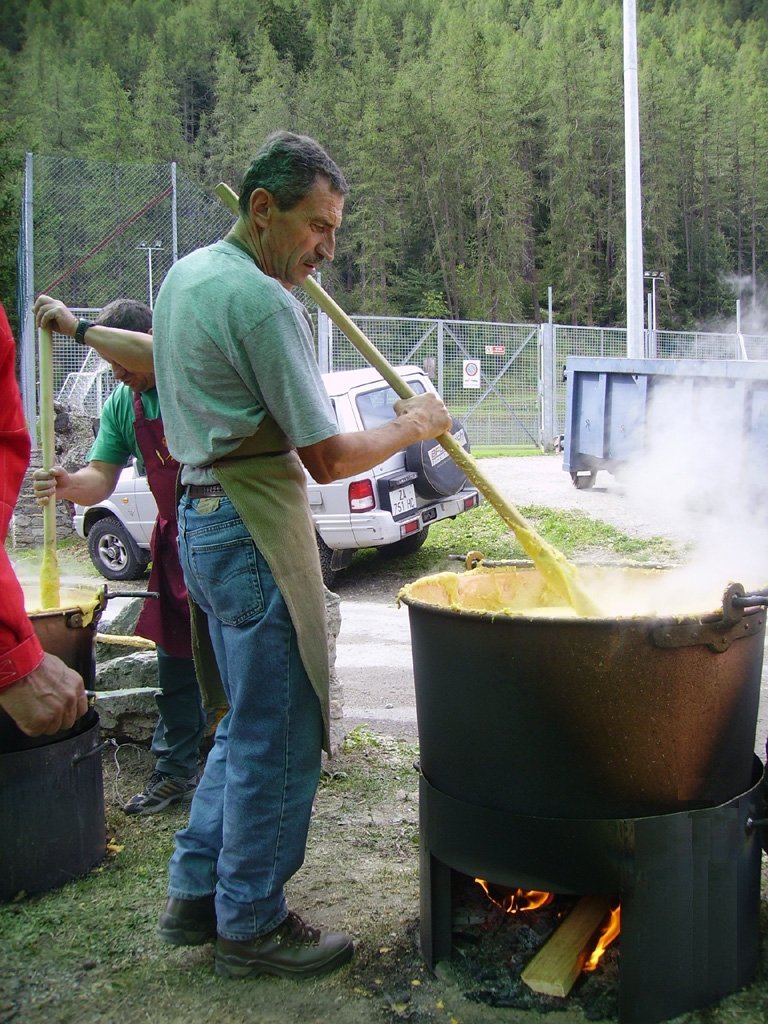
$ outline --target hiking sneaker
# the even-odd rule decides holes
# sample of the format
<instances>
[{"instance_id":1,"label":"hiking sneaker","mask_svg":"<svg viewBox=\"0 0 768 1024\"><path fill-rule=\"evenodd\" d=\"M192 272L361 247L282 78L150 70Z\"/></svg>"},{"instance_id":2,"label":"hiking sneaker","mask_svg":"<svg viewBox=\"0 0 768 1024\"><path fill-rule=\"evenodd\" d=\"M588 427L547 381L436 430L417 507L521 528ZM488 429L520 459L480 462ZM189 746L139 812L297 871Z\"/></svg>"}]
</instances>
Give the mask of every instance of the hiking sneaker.
<instances>
[{"instance_id":1,"label":"hiking sneaker","mask_svg":"<svg viewBox=\"0 0 768 1024\"><path fill-rule=\"evenodd\" d=\"M157 935L164 942L177 946L199 945L216 939L216 916L214 894L196 899L187 899L168 897L166 904L158 922Z\"/></svg>"},{"instance_id":2,"label":"hiking sneaker","mask_svg":"<svg viewBox=\"0 0 768 1024\"><path fill-rule=\"evenodd\" d=\"M230 940L218 935L215 956L215 970L218 975L233 978L242 978L267 974L290 978L314 977L334 970L349 961L353 954L353 939L341 933L323 932L306 924L297 914L289 913L287 918L275 929L265 935L250 940Z\"/></svg>"},{"instance_id":3,"label":"hiking sneaker","mask_svg":"<svg viewBox=\"0 0 768 1024\"><path fill-rule=\"evenodd\" d=\"M126 814L140 814L145 815L160 812L171 804L191 800L197 785L198 780L196 776L185 778L162 773L156 770L152 774L148 783L143 792L135 795L124 805L123 809Z\"/></svg>"}]
</instances>

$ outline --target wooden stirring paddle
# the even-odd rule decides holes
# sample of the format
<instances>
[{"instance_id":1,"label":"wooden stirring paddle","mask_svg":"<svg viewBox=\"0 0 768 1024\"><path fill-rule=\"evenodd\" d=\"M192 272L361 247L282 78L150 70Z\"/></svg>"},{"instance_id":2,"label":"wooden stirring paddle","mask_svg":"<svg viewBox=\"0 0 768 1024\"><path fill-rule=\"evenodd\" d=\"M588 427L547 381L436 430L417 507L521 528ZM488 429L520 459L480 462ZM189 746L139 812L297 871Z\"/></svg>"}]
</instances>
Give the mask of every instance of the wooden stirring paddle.
<instances>
[{"instance_id":1,"label":"wooden stirring paddle","mask_svg":"<svg viewBox=\"0 0 768 1024\"><path fill-rule=\"evenodd\" d=\"M54 422L55 416L53 392L53 349L52 330L41 327L38 331L38 345L40 376L40 420L41 424L43 469L51 469L55 462L55 437ZM40 576L40 600L42 609L58 608L60 603L60 583L57 553L56 522L56 500L52 496L43 508L43 555Z\"/></svg>"}]
</instances>

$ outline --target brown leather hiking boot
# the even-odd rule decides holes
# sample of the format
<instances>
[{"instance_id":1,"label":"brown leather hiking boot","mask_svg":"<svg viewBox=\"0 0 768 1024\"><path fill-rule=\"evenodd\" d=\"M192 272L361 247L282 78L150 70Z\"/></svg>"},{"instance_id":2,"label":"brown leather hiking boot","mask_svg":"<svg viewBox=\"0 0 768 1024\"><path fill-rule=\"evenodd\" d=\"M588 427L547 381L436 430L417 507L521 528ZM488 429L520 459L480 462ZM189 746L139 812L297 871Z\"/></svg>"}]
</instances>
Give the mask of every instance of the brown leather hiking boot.
<instances>
[{"instance_id":1,"label":"brown leather hiking boot","mask_svg":"<svg viewBox=\"0 0 768 1024\"><path fill-rule=\"evenodd\" d=\"M169 897L158 923L157 935L165 942L176 946L197 945L216 939L216 917L214 897L212 894L198 899L186 899Z\"/></svg>"},{"instance_id":2,"label":"brown leather hiking boot","mask_svg":"<svg viewBox=\"0 0 768 1024\"><path fill-rule=\"evenodd\" d=\"M353 940L342 933L324 933L308 925L296 914L290 912L284 922L266 935L250 940L231 940L219 936L217 940L215 963L216 974L227 977L238 978L267 974L290 978L314 977L334 970L351 959L353 952Z\"/></svg>"}]
</instances>

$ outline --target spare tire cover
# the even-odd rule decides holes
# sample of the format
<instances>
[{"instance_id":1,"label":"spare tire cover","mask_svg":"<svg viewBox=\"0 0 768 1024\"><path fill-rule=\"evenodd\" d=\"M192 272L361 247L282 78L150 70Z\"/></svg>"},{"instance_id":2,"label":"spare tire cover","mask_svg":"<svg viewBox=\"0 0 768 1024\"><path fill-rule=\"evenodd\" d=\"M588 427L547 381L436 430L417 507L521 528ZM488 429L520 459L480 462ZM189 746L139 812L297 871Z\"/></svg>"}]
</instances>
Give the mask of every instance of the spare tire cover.
<instances>
[{"instance_id":1,"label":"spare tire cover","mask_svg":"<svg viewBox=\"0 0 768 1024\"><path fill-rule=\"evenodd\" d=\"M467 480L466 475L435 438L411 444L405 451L406 469L417 474L414 484L416 491L421 497L434 499L454 494L463 488ZM451 433L463 449L469 453L470 447L467 435L462 423L452 417Z\"/></svg>"}]
</instances>

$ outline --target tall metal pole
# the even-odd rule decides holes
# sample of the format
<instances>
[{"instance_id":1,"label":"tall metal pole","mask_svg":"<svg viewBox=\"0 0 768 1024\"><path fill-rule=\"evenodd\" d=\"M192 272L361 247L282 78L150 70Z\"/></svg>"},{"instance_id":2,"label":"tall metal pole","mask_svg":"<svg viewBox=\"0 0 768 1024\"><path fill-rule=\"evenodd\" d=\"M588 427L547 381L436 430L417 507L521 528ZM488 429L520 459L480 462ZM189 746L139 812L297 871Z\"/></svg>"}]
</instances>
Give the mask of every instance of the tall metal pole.
<instances>
[{"instance_id":1,"label":"tall metal pole","mask_svg":"<svg viewBox=\"0 0 768 1024\"><path fill-rule=\"evenodd\" d=\"M643 255L641 202L639 113L635 0L624 0L624 70L626 241L627 349L628 358L642 358L644 353L643 322Z\"/></svg>"},{"instance_id":2,"label":"tall metal pole","mask_svg":"<svg viewBox=\"0 0 768 1024\"><path fill-rule=\"evenodd\" d=\"M37 400L37 335L32 306L34 299L34 253L33 180L34 160L32 152L26 152L25 162L22 219L22 278L22 301L18 310L21 335L20 353L21 391L25 418L34 450L38 449Z\"/></svg>"},{"instance_id":3,"label":"tall metal pole","mask_svg":"<svg viewBox=\"0 0 768 1024\"><path fill-rule=\"evenodd\" d=\"M148 275L149 297L149 308L153 311L153 279L152 256L153 249L150 246L147 250L148 256Z\"/></svg>"},{"instance_id":4,"label":"tall metal pole","mask_svg":"<svg viewBox=\"0 0 768 1024\"><path fill-rule=\"evenodd\" d=\"M177 165L174 160L171 164L171 179L172 185L171 206L172 262L175 263L178 259L178 214L177 171Z\"/></svg>"},{"instance_id":5,"label":"tall metal pole","mask_svg":"<svg viewBox=\"0 0 768 1024\"><path fill-rule=\"evenodd\" d=\"M153 293L153 252L161 250L164 247L159 239L152 243L142 242L136 246L136 250L146 250L148 259L148 304L150 309L153 309L153 302L154 298Z\"/></svg>"}]
</instances>

